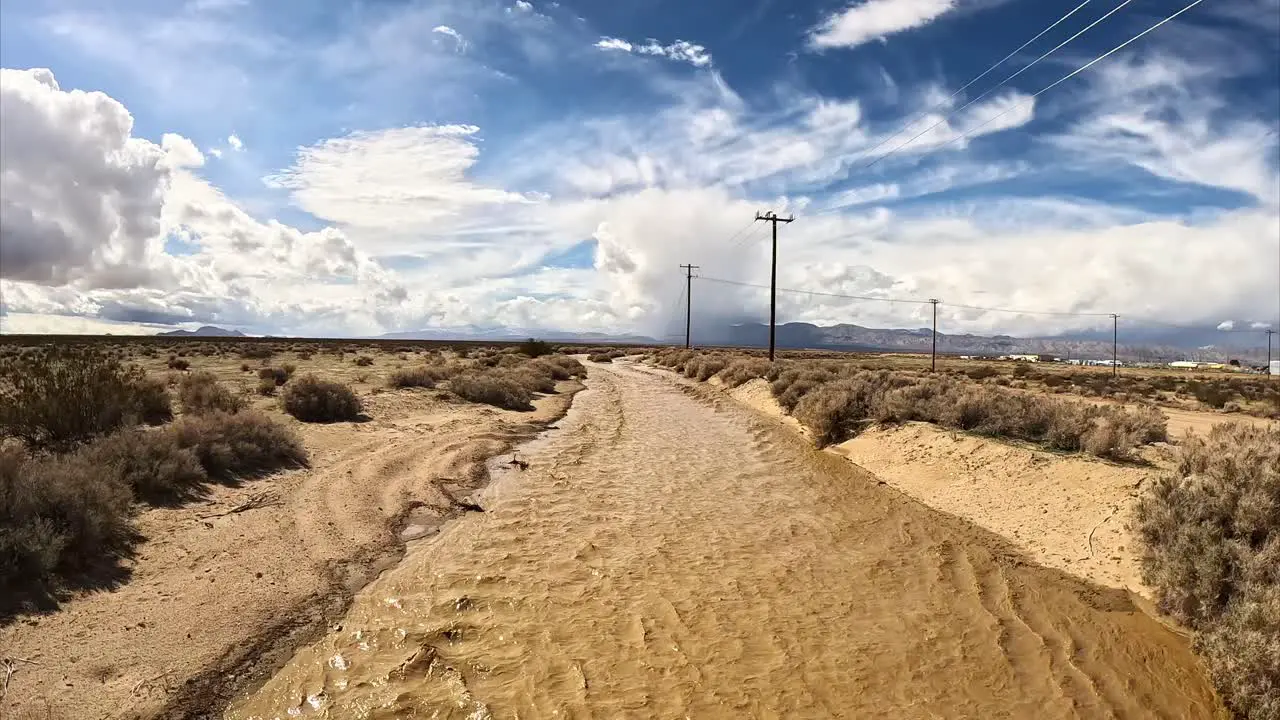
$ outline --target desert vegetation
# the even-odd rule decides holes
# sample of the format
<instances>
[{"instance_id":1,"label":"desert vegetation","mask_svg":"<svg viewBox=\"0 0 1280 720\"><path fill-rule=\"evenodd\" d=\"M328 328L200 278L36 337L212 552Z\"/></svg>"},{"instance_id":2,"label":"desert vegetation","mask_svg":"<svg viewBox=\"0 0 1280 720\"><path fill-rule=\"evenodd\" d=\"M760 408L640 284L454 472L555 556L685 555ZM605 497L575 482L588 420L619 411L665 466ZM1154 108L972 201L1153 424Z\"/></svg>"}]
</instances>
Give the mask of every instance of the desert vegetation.
<instances>
[{"instance_id":1,"label":"desert vegetation","mask_svg":"<svg viewBox=\"0 0 1280 720\"><path fill-rule=\"evenodd\" d=\"M1082 452L1117 461L1135 461L1138 447L1167 439L1165 417L1153 406L1126 408L1056 399L965 378L905 370L867 369L855 364L821 360L792 360L771 364L761 358L679 350L656 353L654 361L702 382L715 377L733 387L760 376L767 380L778 403L807 427L820 447L852 438L873 423L925 422L982 435L1014 439L1059 451Z\"/></svg>"},{"instance_id":2,"label":"desert vegetation","mask_svg":"<svg viewBox=\"0 0 1280 720\"><path fill-rule=\"evenodd\" d=\"M1238 717L1259 720L1280 717L1280 429L1233 424L1217 425L1206 437L1190 436L1181 442L1175 467L1146 488L1136 508L1136 524L1146 548L1143 560L1144 579L1155 591L1162 609L1197 631L1196 643L1225 702Z\"/></svg>"},{"instance_id":3,"label":"desert vegetation","mask_svg":"<svg viewBox=\"0 0 1280 720\"><path fill-rule=\"evenodd\" d=\"M290 415L304 422L331 422L352 421L359 418L363 410L363 403L349 387L341 383L322 379L313 374L309 374L287 385L282 395L281 401L283 409Z\"/></svg>"},{"instance_id":4,"label":"desert vegetation","mask_svg":"<svg viewBox=\"0 0 1280 720\"><path fill-rule=\"evenodd\" d=\"M304 465L308 456L292 431L256 411L245 411L242 402L207 372L185 375L178 386L183 416L174 421L166 383L147 376L139 366L123 364L118 355L90 346L54 346L40 351L40 362L9 356L0 365L0 582L13 590L0 599L0 616L28 602L47 603L65 590L111 582L121 576L119 561L128 557L139 538L132 522L138 503L169 504L196 496L207 482L234 482L283 467Z\"/></svg>"}]
</instances>

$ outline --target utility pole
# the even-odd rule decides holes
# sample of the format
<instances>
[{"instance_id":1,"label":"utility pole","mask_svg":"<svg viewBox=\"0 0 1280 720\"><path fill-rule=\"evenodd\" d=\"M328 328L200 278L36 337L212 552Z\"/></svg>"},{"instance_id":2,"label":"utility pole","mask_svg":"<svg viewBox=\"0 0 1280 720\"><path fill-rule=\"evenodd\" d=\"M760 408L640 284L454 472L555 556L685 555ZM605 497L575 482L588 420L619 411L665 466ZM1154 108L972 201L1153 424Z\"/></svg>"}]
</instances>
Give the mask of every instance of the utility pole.
<instances>
[{"instance_id":1,"label":"utility pole","mask_svg":"<svg viewBox=\"0 0 1280 720\"><path fill-rule=\"evenodd\" d=\"M775 360L775 333L776 311L776 279L777 257L777 222L790 223L794 221L794 217L784 218L779 217L775 212L770 211L762 215L757 212L755 220L770 222L772 226L772 252L770 289L771 293L770 300L769 353L769 358L771 362Z\"/></svg>"},{"instance_id":2,"label":"utility pole","mask_svg":"<svg viewBox=\"0 0 1280 720\"><path fill-rule=\"evenodd\" d=\"M687 284L686 291L686 333L685 348L690 350L691 344L691 308L692 304L691 291L691 286L692 272L701 267L689 264L680 265L681 268L686 270L686 280Z\"/></svg>"},{"instance_id":3,"label":"utility pole","mask_svg":"<svg viewBox=\"0 0 1280 720\"><path fill-rule=\"evenodd\" d=\"M928 299L932 306L932 337L931 360L931 372L936 370L937 325L937 306L940 301L937 299Z\"/></svg>"},{"instance_id":4,"label":"utility pole","mask_svg":"<svg viewBox=\"0 0 1280 720\"><path fill-rule=\"evenodd\" d=\"M1113 319L1113 362L1113 378L1118 376L1118 314L1111 314L1111 318Z\"/></svg>"},{"instance_id":5,"label":"utility pole","mask_svg":"<svg viewBox=\"0 0 1280 720\"><path fill-rule=\"evenodd\" d=\"M1274 334L1276 334L1276 330L1270 329L1266 329L1265 332L1267 339L1267 371L1269 375L1271 372L1271 362L1272 358L1271 347L1271 339Z\"/></svg>"}]
</instances>

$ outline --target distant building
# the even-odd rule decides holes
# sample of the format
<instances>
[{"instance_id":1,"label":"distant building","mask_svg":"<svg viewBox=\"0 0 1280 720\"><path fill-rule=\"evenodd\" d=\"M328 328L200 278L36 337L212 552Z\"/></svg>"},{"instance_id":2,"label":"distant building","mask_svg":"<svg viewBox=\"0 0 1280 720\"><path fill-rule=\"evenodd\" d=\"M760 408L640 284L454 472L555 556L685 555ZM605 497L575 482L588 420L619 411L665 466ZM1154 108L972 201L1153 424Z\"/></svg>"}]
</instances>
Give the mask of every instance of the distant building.
<instances>
[{"instance_id":1,"label":"distant building","mask_svg":"<svg viewBox=\"0 0 1280 720\"><path fill-rule=\"evenodd\" d=\"M1270 364L1269 370L1269 374L1275 376L1280 376L1280 360L1272 360Z\"/></svg>"},{"instance_id":2,"label":"distant building","mask_svg":"<svg viewBox=\"0 0 1280 720\"><path fill-rule=\"evenodd\" d=\"M1168 367L1178 369L1195 369L1200 367L1200 363L1193 361L1175 361L1168 363Z\"/></svg>"},{"instance_id":3,"label":"distant building","mask_svg":"<svg viewBox=\"0 0 1280 720\"><path fill-rule=\"evenodd\" d=\"M1026 362L1039 362L1041 357L1040 355L1030 354L1011 354L1000 357L1003 360L1017 361Z\"/></svg>"}]
</instances>

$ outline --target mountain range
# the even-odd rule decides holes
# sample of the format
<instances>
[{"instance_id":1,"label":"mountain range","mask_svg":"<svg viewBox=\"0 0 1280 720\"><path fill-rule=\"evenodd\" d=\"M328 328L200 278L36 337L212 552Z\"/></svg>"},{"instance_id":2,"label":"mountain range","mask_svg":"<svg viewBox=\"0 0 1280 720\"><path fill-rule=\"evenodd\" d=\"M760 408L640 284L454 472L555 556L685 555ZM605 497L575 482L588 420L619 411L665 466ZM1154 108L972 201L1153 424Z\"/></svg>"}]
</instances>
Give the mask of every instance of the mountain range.
<instances>
[{"instance_id":1,"label":"mountain range","mask_svg":"<svg viewBox=\"0 0 1280 720\"><path fill-rule=\"evenodd\" d=\"M1162 361L1185 359L1220 362L1235 358L1259 361L1266 357L1265 336L1261 333L1227 333L1208 328L1124 328L1117 350L1121 360ZM862 351L928 352L933 344L930 329L881 329L849 324L822 326L806 323L787 323L776 326L777 347ZM940 353L977 355L1048 354L1067 358L1110 359L1112 351L1111 332L1095 331L1048 337L1019 338L1005 335L937 334L937 348ZM661 341L645 335L562 331L471 325L390 333L369 339L508 342L534 338L555 342L654 345ZM703 346L765 347L768 342L768 326L758 323L693 327L693 344ZM242 332L205 325L193 331L177 330L158 334L167 337L246 337ZM682 336L668 342L682 341Z\"/></svg>"}]
</instances>

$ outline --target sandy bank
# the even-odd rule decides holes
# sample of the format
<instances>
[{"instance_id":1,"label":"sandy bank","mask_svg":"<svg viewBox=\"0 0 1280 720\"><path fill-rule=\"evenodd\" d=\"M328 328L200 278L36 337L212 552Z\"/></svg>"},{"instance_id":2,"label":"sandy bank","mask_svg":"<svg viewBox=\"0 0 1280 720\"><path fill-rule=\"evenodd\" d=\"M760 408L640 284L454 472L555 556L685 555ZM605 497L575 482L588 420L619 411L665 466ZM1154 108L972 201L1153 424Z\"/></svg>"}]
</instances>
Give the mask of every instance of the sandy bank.
<instances>
[{"instance_id":1,"label":"sandy bank","mask_svg":"<svg viewBox=\"0 0 1280 720\"><path fill-rule=\"evenodd\" d=\"M50 614L25 616L0 629L0 656L23 658L0 705L0 718L217 717L234 693L261 682L302 645L320 636L345 610L353 593L396 562L404 550L401 528L409 525L418 536L436 531L486 479L483 460L510 447L563 415L580 383L561 383L561 394L538 399L534 412L520 413L446 400L443 393L415 390L384 392L365 398L371 421L320 426L295 423L312 458L312 469L280 474L234 487L215 486L207 501L171 509L146 509L137 519L145 539L130 567L131 578L117 589L77 597Z\"/></svg>"},{"instance_id":2,"label":"sandy bank","mask_svg":"<svg viewBox=\"0 0 1280 720\"><path fill-rule=\"evenodd\" d=\"M1108 587L1122 588L1149 597L1149 592L1140 579L1138 542L1127 526L1139 488L1156 474L1164 463L1158 451L1146 453L1155 462L1147 467L1114 464L1084 455L1065 455L954 432L921 422L901 426L875 428L829 449L870 472L885 483L927 505L971 521L1009 539L1035 561ZM779 406L763 378L727 391L731 397L804 433L805 429ZM1235 416L1162 409L1170 418L1170 435L1176 437L1189 430L1197 433Z\"/></svg>"}]
</instances>

